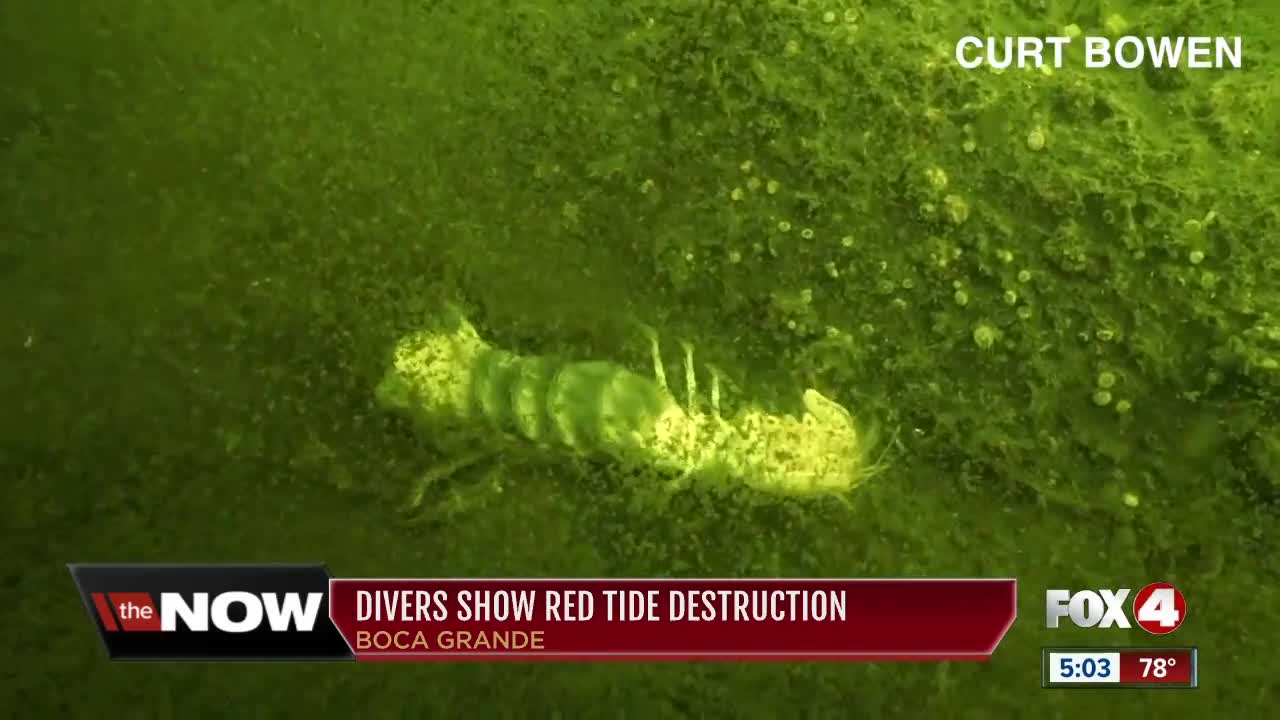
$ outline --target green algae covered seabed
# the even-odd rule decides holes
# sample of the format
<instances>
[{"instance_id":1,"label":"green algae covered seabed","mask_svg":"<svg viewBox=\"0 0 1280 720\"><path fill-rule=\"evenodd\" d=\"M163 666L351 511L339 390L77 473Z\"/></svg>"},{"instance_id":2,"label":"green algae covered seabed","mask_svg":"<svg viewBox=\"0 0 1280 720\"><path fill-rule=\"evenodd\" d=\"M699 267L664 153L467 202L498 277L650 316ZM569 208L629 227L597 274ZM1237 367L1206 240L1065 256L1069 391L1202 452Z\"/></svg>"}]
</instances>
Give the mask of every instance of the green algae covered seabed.
<instances>
[{"instance_id":1,"label":"green algae covered seabed","mask_svg":"<svg viewBox=\"0 0 1280 720\"><path fill-rule=\"evenodd\" d=\"M879 0L531 2L10 1L0 8L0 461L9 655L0 704L28 717L70 717L129 709L137 717L1028 717L1263 717L1277 702L1272 636L1278 623L1276 522L1280 466L1280 129L1280 13L1260 3ZM64 568L68 561L326 561L336 576L1017 576L1021 616L989 665L449 665L395 666L114 665L107 661ZM726 376L726 397L791 398L814 386L881 431L885 469L840 503L686 491L659 502L602 463L507 450L437 481L412 519L399 509L421 475L467 450L414 432L373 401L393 343L449 301L463 304L481 332L504 349L649 367L637 322L690 342ZM1073 23L1087 33L1244 35L1241 70L961 70L952 54L961 35L1054 34ZM1040 690L1040 646L1103 643L1198 645L1203 666L1199 691L1156 693ZM1188 597L1188 622L1169 638L1042 628L1044 589L1137 587L1157 579L1176 583Z\"/></svg>"}]
</instances>

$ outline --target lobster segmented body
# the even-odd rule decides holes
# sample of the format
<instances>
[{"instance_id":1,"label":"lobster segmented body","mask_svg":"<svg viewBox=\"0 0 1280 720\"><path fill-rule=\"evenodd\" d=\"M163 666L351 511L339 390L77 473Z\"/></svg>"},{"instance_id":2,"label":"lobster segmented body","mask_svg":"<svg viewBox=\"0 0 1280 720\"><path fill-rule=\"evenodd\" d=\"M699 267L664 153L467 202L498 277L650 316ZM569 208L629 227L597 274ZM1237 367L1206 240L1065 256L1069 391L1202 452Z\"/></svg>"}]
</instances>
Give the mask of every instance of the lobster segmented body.
<instances>
[{"instance_id":1,"label":"lobster segmented body","mask_svg":"<svg viewBox=\"0 0 1280 720\"><path fill-rule=\"evenodd\" d=\"M488 427L506 436L575 454L602 456L680 479L697 475L727 479L763 491L789 495L838 494L853 488L874 471L867 461L867 447L847 409L812 388L802 392L803 411L799 415L773 414L753 405L727 418L721 414L719 376L711 371L707 407L702 409L691 345L684 344L685 402L679 404L669 387L656 334L649 333L654 376L650 378L608 361L565 362L551 357L520 355L488 344L459 312L452 328L418 332L402 339L395 348L393 363L377 389L382 405L427 423L442 421Z\"/></svg>"}]
</instances>

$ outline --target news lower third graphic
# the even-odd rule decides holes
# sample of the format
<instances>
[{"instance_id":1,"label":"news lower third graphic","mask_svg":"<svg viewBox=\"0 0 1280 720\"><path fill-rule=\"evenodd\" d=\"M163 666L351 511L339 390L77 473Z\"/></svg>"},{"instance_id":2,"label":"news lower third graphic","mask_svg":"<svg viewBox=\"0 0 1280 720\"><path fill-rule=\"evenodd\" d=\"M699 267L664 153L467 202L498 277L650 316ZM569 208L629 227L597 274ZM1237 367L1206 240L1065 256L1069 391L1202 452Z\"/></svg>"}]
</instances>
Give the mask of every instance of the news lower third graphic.
<instances>
[{"instance_id":1,"label":"news lower third graphic","mask_svg":"<svg viewBox=\"0 0 1280 720\"><path fill-rule=\"evenodd\" d=\"M120 660L583 661L672 661L885 660L988 661L1017 616L1015 579L332 579L323 565L73 565L69 568L110 658Z\"/></svg>"},{"instance_id":2,"label":"news lower third graphic","mask_svg":"<svg viewBox=\"0 0 1280 720\"><path fill-rule=\"evenodd\" d=\"M473 659L682 661L687 660L765 661L790 660L988 660L1017 615L1015 580L627 579L505 580L334 580L330 604L336 625L350 641L358 659L404 661Z\"/></svg>"}]
</instances>

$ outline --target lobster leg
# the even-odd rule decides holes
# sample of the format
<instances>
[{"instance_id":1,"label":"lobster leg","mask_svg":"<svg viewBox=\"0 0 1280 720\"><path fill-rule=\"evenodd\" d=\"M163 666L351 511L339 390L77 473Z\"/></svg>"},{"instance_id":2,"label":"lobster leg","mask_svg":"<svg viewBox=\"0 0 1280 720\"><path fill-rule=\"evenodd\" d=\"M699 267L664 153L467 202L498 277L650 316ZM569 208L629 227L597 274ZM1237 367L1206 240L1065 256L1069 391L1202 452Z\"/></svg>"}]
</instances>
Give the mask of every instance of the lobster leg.
<instances>
[{"instance_id":1,"label":"lobster leg","mask_svg":"<svg viewBox=\"0 0 1280 720\"><path fill-rule=\"evenodd\" d=\"M697 382L693 354L693 349L691 344L687 342L682 342L681 345L684 352L684 365L686 385L686 411L692 416L696 415L698 402L697 397Z\"/></svg>"},{"instance_id":2,"label":"lobster leg","mask_svg":"<svg viewBox=\"0 0 1280 720\"><path fill-rule=\"evenodd\" d=\"M458 457L451 461L439 464L431 468L420 477L403 510L407 513L412 513L420 507L429 488L441 480L449 477L466 468L476 464L492 455L491 451L478 451Z\"/></svg>"},{"instance_id":3,"label":"lobster leg","mask_svg":"<svg viewBox=\"0 0 1280 720\"><path fill-rule=\"evenodd\" d=\"M714 368L710 368L711 381L710 394L710 400L712 408L712 416L718 422L722 420L720 400L721 396L720 387L720 379L719 372Z\"/></svg>"},{"instance_id":4,"label":"lobster leg","mask_svg":"<svg viewBox=\"0 0 1280 720\"><path fill-rule=\"evenodd\" d=\"M645 327L644 331L650 344L651 356L654 367L654 373L656 382L663 391L669 393L669 388L666 377L660 349L659 339L656 331L651 328Z\"/></svg>"}]
</instances>

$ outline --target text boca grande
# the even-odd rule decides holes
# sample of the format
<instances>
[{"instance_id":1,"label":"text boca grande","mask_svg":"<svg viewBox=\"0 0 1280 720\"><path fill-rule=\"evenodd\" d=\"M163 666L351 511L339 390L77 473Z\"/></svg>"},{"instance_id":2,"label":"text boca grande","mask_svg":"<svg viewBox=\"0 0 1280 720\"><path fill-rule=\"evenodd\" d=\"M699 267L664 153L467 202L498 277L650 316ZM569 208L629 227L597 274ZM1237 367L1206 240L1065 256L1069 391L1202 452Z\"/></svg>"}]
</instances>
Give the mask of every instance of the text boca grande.
<instances>
[{"instance_id":1,"label":"text boca grande","mask_svg":"<svg viewBox=\"0 0 1280 720\"><path fill-rule=\"evenodd\" d=\"M458 652L487 652L494 651L539 652L546 649L544 631L506 630L473 631L465 630L443 630L432 632L421 630L378 630L374 631L360 630L355 633L354 651L359 652L418 652L435 651Z\"/></svg>"},{"instance_id":2,"label":"text boca grande","mask_svg":"<svg viewBox=\"0 0 1280 720\"><path fill-rule=\"evenodd\" d=\"M1113 41L1107 37L1087 36L1082 38L1084 49L1084 67L1095 70L1115 66L1125 69L1135 69L1140 67L1205 69L1240 68L1242 61L1242 41L1240 37L1211 37L1205 36L1153 37L1123 36ZM1066 48L1072 44L1074 38L1066 36L1035 37L1031 36L1003 37L988 37L967 36L956 42L955 59L965 69L975 69L984 65L993 69L1063 67Z\"/></svg>"}]
</instances>

